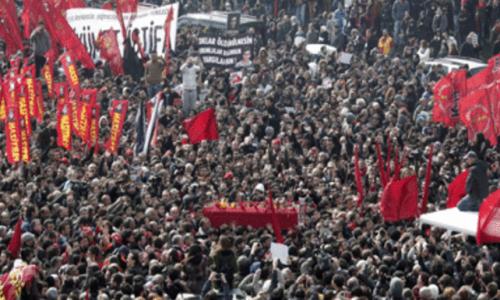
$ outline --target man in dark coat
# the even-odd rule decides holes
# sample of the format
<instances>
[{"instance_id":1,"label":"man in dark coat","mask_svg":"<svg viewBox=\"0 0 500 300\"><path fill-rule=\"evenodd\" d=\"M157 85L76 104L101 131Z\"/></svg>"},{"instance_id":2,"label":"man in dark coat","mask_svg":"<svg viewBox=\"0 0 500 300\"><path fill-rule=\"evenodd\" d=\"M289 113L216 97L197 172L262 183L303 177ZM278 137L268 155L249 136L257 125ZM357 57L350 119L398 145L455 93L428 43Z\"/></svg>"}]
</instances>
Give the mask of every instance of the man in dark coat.
<instances>
[{"instance_id":1,"label":"man in dark coat","mask_svg":"<svg viewBox=\"0 0 500 300\"><path fill-rule=\"evenodd\" d=\"M469 174L467 178L466 185L466 189L467 195L461 199L457 206L459 210L464 211L478 211L480 206L483 199L487 197L489 193L488 182L488 175L487 173L488 167L487 163L483 161L478 159L477 154L473 151L469 151L465 157L466 160L469 167Z\"/></svg>"}]
</instances>

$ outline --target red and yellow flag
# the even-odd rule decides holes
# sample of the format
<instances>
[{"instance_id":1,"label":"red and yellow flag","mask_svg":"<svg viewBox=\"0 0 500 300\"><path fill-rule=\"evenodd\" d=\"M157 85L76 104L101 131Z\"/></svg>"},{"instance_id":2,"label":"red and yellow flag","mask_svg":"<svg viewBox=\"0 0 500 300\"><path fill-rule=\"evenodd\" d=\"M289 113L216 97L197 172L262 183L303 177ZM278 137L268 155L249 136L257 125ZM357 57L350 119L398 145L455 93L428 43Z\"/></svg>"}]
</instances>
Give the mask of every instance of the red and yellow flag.
<instances>
[{"instance_id":1,"label":"red and yellow flag","mask_svg":"<svg viewBox=\"0 0 500 300\"><path fill-rule=\"evenodd\" d=\"M90 128L89 141L88 146L89 148L94 146L94 152L97 153L99 148L99 121L101 108L100 104L96 103L91 108L91 115Z\"/></svg>"},{"instance_id":2,"label":"red and yellow flag","mask_svg":"<svg viewBox=\"0 0 500 300\"><path fill-rule=\"evenodd\" d=\"M4 121L6 116L6 102L4 94L3 84L0 84L0 121Z\"/></svg>"},{"instance_id":3,"label":"red and yellow flag","mask_svg":"<svg viewBox=\"0 0 500 300\"><path fill-rule=\"evenodd\" d=\"M35 96L36 106L35 106L37 110L36 113L37 120L40 122L42 122L43 116L45 111L44 110L43 98L42 85L40 81L36 79L35 84Z\"/></svg>"},{"instance_id":4,"label":"red and yellow flag","mask_svg":"<svg viewBox=\"0 0 500 300\"><path fill-rule=\"evenodd\" d=\"M30 106L28 102L26 87L26 86L25 82L21 81L21 83L18 87L18 93L17 104L19 111L19 117L23 119L25 124L24 126L26 129L29 136L31 136L31 125L30 121L31 115L32 115Z\"/></svg>"},{"instance_id":5,"label":"red and yellow flag","mask_svg":"<svg viewBox=\"0 0 500 300\"><path fill-rule=\"evenodd\" d=\"M52 97L54 94L54 82L52 70L53 70L53 63L49 62L45 64L41 71L42 75L45 80L46 83L49 96Z\"/></svg>"},{"instance_id":6,"label":"red and yellow flag","mask_svg":"<svg viewBox=\"0 0 500 300\"><path fill-rule=\"evenodd\" d=\"M19 118L19 131L21 154L21 158L23 162L28 162L31 160L30 151L30 134L28 131L28 123L26 123L24 118Z\"/></svg>"},{"instance_id":7,"label":"red and yellow flag","mask_svg":"<svg viewBox=\"0 0 500 300\"><path fill-rule=\"evenodd\" d=\"M13 103L7 103L7 114L5 122L6 144L7 159L10 164L15 164L21 160L21 146L20 137L19 118L18 113L16 107Z\"/></svg>"},{"instance_id":8,"label":"red and yellow flag","mask_svg":"<svg viewBox=\"0 0 500 300\"><path fill-rule=\"evenodd\" d=\"M72 134L71 136L72 128L72 115L71 111L72 107L67 98L59 98L57 105L57 129L56 127L57 135L57 145L66 149L67 150L71 150L72 144Z\"/></svg>"},{"instance_id":9,"label":"red and yellow flag","mask_svg":"<svg viewBox=\"0 0 500 300\"><path fill-rule=\"evenodd\" d=\"M128 106L128 100L113 100L111 109L110 113L111 119L111 130L109 139L106 146L108 152L112 153L112 154L116 153L118 149L123 127L126 117Z\"/></svg>"},{"instance_id":10,"label":"red and yellow flag","mask_svg":"<svg viewBox=\"0 0 500 300\"><path fill-rule=\"evenodd\" d=\"M76 66L69 53L65 52L61 57L61 63L62 63L66 79L69 83L70 87L76 92L77 96L79 95L80 91L80 82L77 69Z\"/></svg>"},{"instance_id":11,"label":"red and yellow flag","mask_svg":"<svg viewBox=\"0 0 500 300\"><path fill-rule=\"evenodd\" d=\"M91 118L90 111L91 107L95 104L97 96L97 89L84 89L81 93L81 98L79 102L78 109L78 130L81 138L85 143L89 144L89 139Z\"/></svg>"}]
</instances>

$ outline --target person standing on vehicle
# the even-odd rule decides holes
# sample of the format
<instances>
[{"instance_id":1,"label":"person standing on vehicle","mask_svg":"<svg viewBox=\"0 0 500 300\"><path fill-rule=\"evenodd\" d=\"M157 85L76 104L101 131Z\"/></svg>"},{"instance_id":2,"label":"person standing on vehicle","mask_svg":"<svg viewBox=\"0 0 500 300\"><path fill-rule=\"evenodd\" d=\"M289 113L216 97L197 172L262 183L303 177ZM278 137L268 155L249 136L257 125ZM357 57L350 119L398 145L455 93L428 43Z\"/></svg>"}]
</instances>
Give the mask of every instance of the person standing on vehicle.
<instances>
[{"instance_id":1,"label":"person standing on vehicle","mask_svg":"<svg viewBox=\"0 0 500 300\"><path fill-rule=\"evenodd\" d=\"M473 151L469 151L465 157L465 159L469 168L469 173L467 177L466 184L466 189L467 195L461 199L457 205L457 208L461 211L478 211L483 200L487 197L489 193L488 176L487 172L488 170L488 166L486 162L478 158L477 154Z\"/></svg>"},{"instance_id":2,"label":"person standing on vehicle","mask_svg":"<svg viewBox=\"0 0 500 300\"><path fill-rule=\"evenodd\" d=\"M201 69L200 62L197 60L195 65L193 58L189 57L185 63L181 66L180 70L182 73L182 81L183 93L182 97L183 101L183 111L184 117L188 117L191 112L194 108L197 100L197 76Z\"/></svg>"},{"instance_id":3,"label":"person standing on vehicle","mask_svg":"<svg viewBox=\"0 0 500 300\"><path fill-rule=\"evenodd\" d=\"M51 47L51 43L50 36L46 29L45 30L44 22L40 21L37 26L33 31L30 36L30 40L31 46L33 52L36 69L36 77L39 77L41 68L42 69L46 62L45 54L49 51Z\"/></svg>"}]
</instances>

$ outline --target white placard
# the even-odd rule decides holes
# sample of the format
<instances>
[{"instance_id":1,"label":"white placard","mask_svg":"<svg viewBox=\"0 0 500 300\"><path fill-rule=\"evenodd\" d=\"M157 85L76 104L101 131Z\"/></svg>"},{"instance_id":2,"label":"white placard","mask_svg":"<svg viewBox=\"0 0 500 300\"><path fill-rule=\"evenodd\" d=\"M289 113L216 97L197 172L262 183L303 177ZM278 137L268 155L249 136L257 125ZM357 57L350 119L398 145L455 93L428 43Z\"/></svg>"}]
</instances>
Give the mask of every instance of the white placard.
<instances>
[{"instance_id":1,"label":"white placard","mask_svg":"<svg viewBox=\"0 0 500 300\"><path fill-rule=\"evenodd\" d=\"M351 61L353 54L345 52L341 52L339 53L338 62L340 63L347 64L351 64Z\"/></svg>"},{"instance_id":2,"label":"white placard","mask_svg":"<svg viewBox=\"0 0 500 300\"><path fill-rule=\"evenodd\" d=\"M271 243L270 251L272 256L272 260L278 259L280 260L282 264L284 264L288 265L288 256L289 258L288 249L289 251L288 246L278 243Z\"/></svg>"},{"instance_id":3,"label":"white placard","mask_svg":"<svg viewBox=\"0 0 500 300\"><path fill-rule=\"evenodd\" d=\"M172 21L170 30L171 48L175 51L175 43L178 15L178 3L164 6L148 10L143 10L139 11L135 14L129 13L124 13L124 24L128 27L130 18L135 15L130 25L127 29L129 32L135 29L139 29L139 34L140 40L146 54L155 52L160 55L164 53L165 38L165 34L164 30L166 18L170 7L172 7L174 17ZM66 19L91 55L94 59L99 57L99 52L95 44L100 31L112 29L117 31L117 35L121 53L123 54L123 37L120 31L121 29L116 12L111 10L88 8L79 8L66 10Z\"/></svg>"}]
</instances>

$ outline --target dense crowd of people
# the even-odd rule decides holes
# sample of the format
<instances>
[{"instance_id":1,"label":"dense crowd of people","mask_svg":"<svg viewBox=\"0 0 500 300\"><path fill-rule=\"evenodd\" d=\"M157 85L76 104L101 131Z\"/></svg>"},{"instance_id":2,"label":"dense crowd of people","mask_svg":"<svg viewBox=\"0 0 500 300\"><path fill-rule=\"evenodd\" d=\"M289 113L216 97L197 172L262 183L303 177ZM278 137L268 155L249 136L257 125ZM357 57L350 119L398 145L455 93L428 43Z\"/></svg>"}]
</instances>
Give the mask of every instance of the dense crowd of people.
<instances>
[{"instance_id":1,"label":"dense crowd of people","mask_svg":"<svg viewBox=\"0 0 500 300\"><path fill-rule=\"evenodd\" d=\"M500 51L499 1L321 0L278 1L278 15L274 16L274 1L231 1L181 0L181 13L215 10L240 10L261 19L265 26L250 29L256 40L252 62L241 67L244 76L238 96L230 97L229 70L204 68L197 58L196 39L203 28L186 26L179 28L167 78L162 76L164 59L153 56L145 65L144 78L136 80L130 76L112 77L105 63L99 63L93 72L81 69L82 87L99 88L98 100L106 113L111 99L128 99L129 107L118 154L90 151L75 138L72 152L56 147L54 99L49 99L44 88L47 109L43 123L33 126L32 163L10 166L2 150L0 190L0 271L9 272L13 262L6 249L18 217L23 216L21 260L39 266L38 291L31 291L33 299L181 299L179 295L191 294L206 299L219 299L228 294L245 294L252 299L500 299L500 251L496 245L478 247L472 238L435 228L419 227L417 222L384 223L378 208L381 187L374 144L379 141L387 152L388 140L407 157L401 175L416 174L422 184L430 144L434 149L429 211L438 210L446 206L447 185L465 166L462 157L471 149L488 164L490 190L500 187L499 151L480 135L469 141L465 127L447 128L432 122L433 85L445 72L440 66L424 67L423 60L457 54L484 59ZM267 196L264 185L272 190L276 204L301 206L300 226L283 233L290 257L287 264L272 260L269 251L274 235L271 227L258 229L229 225L212 229L201 208L224 197L230 201L263 201ZM146 155L133 153L136 140L135 116L140 103L148 100L159 90L166 100L160 114L157 142ZM181 121L208 107L216 109L220 140L190 145ZM356 209L353 150L359 144L365 198L362 207ZM334 46L338 51L313 55L305 50L306 43L322 43ZM110 118L104 112L100 120L100 140L103 144L110 131ZM350 64L338 63L339 52L353 53ZM0 56L4 72L9 66L9 58ZM188 96L182 93L182 84L190 83ZM65 80L60 69L56 70L57 80Z\"/></svg>"}]
</instances>

